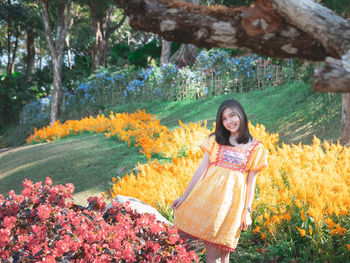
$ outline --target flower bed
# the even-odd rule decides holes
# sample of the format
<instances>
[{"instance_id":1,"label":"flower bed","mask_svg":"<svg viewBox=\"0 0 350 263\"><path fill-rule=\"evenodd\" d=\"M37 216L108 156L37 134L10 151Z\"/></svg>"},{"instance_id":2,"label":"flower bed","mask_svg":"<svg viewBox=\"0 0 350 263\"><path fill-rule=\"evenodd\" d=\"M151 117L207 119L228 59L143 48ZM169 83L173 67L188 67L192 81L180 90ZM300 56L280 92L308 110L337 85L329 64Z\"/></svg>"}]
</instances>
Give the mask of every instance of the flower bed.
<instances>
[{"instance_id":1,"label":"flower bed","mask_svg":"<svg viewBox=\"0 0 350 263\"><path fill-rule=\"evenodd\" d=\"M71 201L74 188L73 184L59 185L52 185L51 178L46 178L45 185L40 182L34 184L28 180L23 181L24 190L18 196L11 190L8 197L0 196L0 256L1 262L25 262L29 261L52 262L151 262L187 262L198 261L197 255L192 251L187 251L177 232L177 229L155 220L155 216L146 214L139 214L126 206L113 202L113 207L107 210L103 198L89 197L87 207L78 206Z\"/></svg>"}]
</instances>

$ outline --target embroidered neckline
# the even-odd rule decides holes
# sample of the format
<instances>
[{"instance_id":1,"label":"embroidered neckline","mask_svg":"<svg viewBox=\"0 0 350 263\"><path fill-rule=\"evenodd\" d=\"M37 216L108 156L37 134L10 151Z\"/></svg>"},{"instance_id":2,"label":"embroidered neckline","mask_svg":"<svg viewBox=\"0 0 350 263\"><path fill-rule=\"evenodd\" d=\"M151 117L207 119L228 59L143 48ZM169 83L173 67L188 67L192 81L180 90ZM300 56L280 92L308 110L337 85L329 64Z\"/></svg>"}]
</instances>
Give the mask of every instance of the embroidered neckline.
<instances>
[{"instance_id":1,"label":"embroidered neckline","mask_svg":"<svg viewBox=\"0 0 350 263\"><path fill-rule=\"evenodd\" d=\"M210 165L215 165L226 168L243 172L246 172L248 167L247 167L249 163L252 156L252 153L258 144L261 142L254 138L250 143L248 147L244 149L241 148L236 146L230 145L219 145L219 149L216 152L216 157L214 162L210 163ZM243 161L245 162L240 165L236 163L234 163L228 162L224 160L224 155L225 149L229 151L240 153L245 155L245 160Z\"/></svg>"}]
</instances>

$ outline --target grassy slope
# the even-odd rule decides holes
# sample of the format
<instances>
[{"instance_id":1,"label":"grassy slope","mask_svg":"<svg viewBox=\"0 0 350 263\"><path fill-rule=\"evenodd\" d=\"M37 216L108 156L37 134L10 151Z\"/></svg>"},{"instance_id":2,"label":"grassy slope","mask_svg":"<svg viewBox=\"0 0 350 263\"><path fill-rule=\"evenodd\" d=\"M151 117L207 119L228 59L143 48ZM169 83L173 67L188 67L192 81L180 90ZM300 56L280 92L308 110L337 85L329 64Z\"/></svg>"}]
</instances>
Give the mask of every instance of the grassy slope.
<instances>
[{"instance_id":1,"label":"grassy slope","mask_svg":"<svg viewBox=\"0 0 350 263\"><path fill-rule=\"evenodd\" d=\"M123 143L118 143L110 139L106 140L104 134L99 134L91 135L86 134L78 136L64 139L50 143L25 147L17 151L7 152L0 154L0 194L6 194L11 188L17 192L22 189L22 181L26 178L35 182L45 180L46 176L50 176L56 184L74 183L75 187L75 198L78 203L83 204L88 197L98 194L108 189L108 184L113 176L123 175L133 169L138 162L146 162L146 157L139 153L137 149L130 147Z\"/></svg>"},{"instance_id":2,"label":"grassy slope","mask_svg":"<svg viewBox=\"0 0 350 263\"><path fill-rule=\"evenodd\" d=\"M148 112L156 115L160 119L162 124L172 128L178 126L178 120L185 122L197 122L206 119L210 128L215 120L217 108L223 100L233 98L238 100L243 106L248 116L248 118L253 124L260 123L264 125L269 132L278 132L280 136L280 141L287 143L299 143L299 141L308 144L312 142L313 134L323 140L336 141L341 133L340 122L341 98L340 94L321 94L313 92L310 86L300 83L296 83L277 88L273 87L260 91L255 91L248 93L235 93L197 100L191 100L172 102L146 103L137 103L122 105L111 107L106 111L106 115L110 109L116 112L135 112L137 108L144 109Z\"/></svg>"},{"instance_id":3,"label":"grassy slope","mask_svg":"<svg viewBox=\"0 0 350 263\"><path fill-rule=\"evenodd\" d=\"M269 132L279 132L280 140L289 143L297 143L301 140L305 143L310 143L314 133L320 138L335 141L340 134L340 117L341 99L340 95L315 94L310 87L300 84L296 84L277 88L271 88L261 91L250 92L249 94L232 94L193 101L148 103L139 103L120 105L110 108L116 112L134 112L137 108L144 109L148 112L157 115L163 125L173 128L177 126L179 119L185 122L195 122L207 119L210 125L214 120L218 106L224 99L235 98L240 101L247 112L248 118L254 123L258 122L264 124ZM0 154L0 194L6 194L11 188L17 192L21 190L21 184L24 178L36 181L44 180L47 175L53 178L54 184L71 182L76 186L75 197L77 202L83 204L87 197L98 193L107 190L112 177L122 176L133 169L138 162L146 162L146 158L134 148L130 148L124 143L105 139L103 134L95 135L84 135L67 138L47 144L27 146Z\"/></svg>"}]
</instances>

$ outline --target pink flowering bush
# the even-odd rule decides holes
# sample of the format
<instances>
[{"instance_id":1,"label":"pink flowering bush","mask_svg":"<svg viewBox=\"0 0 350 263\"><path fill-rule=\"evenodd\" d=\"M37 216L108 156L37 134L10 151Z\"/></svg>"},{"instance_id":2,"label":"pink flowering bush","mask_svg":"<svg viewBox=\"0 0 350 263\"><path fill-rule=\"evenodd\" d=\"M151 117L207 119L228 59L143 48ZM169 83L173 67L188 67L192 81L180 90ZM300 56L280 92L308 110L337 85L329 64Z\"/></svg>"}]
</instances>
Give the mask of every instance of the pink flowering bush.
<instances>
[{"instance_id":1,"label":"pink flowering bush","mask_svg":"<svg viewBox=\"0 0 350 263\"><path fill-rule=\"evenodd\" d=\"M75 262L190 262L194 261L198 262L198 258L194 251L188 251L184 245L178 234L177 229L156 221L155 216L146 214L140 214L121 204L113 202L113 207L107 210L103 198L89 197L87 208L75 204L71 201L74 188L73 184L59 185L53 185L51 178L46 178L45 185L40 182L34 184L29 179L23 182L24 189L20 195L16 195L14 191L10 191L8 197L0 196L0 262L66 262L70 261Z\"/></svg>"}]
</instances>

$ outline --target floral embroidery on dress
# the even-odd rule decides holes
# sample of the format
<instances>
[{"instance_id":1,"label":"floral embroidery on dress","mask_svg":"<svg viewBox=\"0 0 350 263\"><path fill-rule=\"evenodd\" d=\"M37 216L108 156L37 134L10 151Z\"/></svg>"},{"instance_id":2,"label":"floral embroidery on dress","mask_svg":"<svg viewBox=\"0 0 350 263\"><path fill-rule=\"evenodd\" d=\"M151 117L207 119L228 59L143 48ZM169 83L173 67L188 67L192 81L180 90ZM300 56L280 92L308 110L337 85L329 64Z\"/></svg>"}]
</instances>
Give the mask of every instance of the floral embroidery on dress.
<instances>
[{"instance_id":1,"label":"floral embroidery on dress","mask_svg":"<svg viewBox=\"0 0 350 263\"><path fill-rule=\"evenodd\" d=\"M252 151L259 142L259 141L254 139L250 144L248 148L244 149L241 149L237 147L224 145L220 145L219 148L216 162L215 163L216 165L221 167L239 171L244 172L250 156Z\"/></svg>"}]
</instances>

